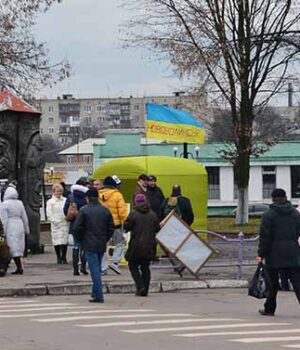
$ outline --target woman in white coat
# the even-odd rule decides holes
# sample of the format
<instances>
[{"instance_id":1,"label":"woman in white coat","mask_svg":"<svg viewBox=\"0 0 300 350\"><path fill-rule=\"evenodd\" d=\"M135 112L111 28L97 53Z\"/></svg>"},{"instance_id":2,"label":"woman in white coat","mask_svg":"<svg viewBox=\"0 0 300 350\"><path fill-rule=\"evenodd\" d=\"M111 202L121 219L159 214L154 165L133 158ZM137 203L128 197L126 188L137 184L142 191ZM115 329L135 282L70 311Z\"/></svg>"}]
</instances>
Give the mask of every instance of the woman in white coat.
<instances>
[{"instance_id":1,"label":"woman in white coat","mask_svg":"<svg viewBox=\"0 0 300 350\"><path fill-rule=\"evenodd\" d=\"M6 237L8 246L10 250L10 253L14 260L17 268L13 274L23 274L22 258L24 253L25 247L25 234L29 234L29 228L27 215L23 204L18 198L18 193L16 189L12 187L8 187L5 191L3 201L1 205L1 212L0 214L4 229L4 233Z\"/></svg>"},{"instance_id":2,"label":"woman in white coat","mask_svg":"<svg viewBox=\"0 0 300 350\"><path fill-rule=\"evenodd\" d=\"M65 204L66 198L62 196L63 192L63 187L59 184L54 184L52 188L52 198L47 201L47 205L46 207L48 220L50 221L51 225L51 236L57 258L57 264L67 264L66 256L67 252L69 230L68 223L65 219L65 216L63 210Z\"/></svg>"}]
</instances>

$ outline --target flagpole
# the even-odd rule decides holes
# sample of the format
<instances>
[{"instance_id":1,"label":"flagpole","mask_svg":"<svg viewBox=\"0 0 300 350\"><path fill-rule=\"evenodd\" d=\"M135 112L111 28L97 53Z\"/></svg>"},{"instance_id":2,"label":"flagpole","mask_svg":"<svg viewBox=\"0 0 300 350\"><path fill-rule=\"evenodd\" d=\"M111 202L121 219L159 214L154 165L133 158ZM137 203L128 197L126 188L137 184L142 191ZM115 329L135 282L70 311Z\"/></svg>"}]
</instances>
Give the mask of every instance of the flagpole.
<instances>
[{"instance_id":1,"label":"flagpole","mask_svg":"<svg viewBox=\"0 0 300 350\"><path fill-rule=\"evenodd\" d=\"M188 143L183 143L183 158L189 159L188 158Z\"/></svg>"}]
</instances>

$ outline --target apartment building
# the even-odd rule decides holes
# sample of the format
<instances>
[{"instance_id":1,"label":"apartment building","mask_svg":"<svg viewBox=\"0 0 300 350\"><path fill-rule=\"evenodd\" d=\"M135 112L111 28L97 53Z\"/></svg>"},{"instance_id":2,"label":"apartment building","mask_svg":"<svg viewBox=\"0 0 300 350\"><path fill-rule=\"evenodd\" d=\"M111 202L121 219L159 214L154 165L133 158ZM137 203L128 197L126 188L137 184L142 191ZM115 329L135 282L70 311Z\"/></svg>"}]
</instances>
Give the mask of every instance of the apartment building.
<instances>
[{"instance_id":1,"label":"apartment building","mask_svg":"<svg viewBox=\"0 0 300 350\"><path fill-rule=\"evenodd\" d=\"M119 98L89 98L85 99L77 98L70 94L66 94L56 99L37 99L32 102L42 113L40 128L41 134L49 134L63 145L78 143L83 140L88 138L101 136L103 132L109 129L139 129L143 130L145 127L146 103L150 102L162 104L181 109L194 113L203 122L201 118L207 108L207 100L205 94L193 96L178 92L171 96L154 96L138 98L137 97Z\"/></svg>"}]
</instances>

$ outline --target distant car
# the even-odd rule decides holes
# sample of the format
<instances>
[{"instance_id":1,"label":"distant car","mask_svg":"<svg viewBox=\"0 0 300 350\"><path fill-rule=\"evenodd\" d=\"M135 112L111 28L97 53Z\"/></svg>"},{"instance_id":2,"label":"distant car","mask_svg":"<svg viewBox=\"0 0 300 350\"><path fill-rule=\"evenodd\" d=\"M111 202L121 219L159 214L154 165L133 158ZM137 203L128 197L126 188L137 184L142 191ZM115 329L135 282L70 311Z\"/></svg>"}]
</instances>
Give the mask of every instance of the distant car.
<instances>
[{"instance_id":1,"label":"distant car","mask_svg":"<svg viewBox=\"0 0 300 350\"><path fill-rule=\"evenodd\" d=\"M258 204L251 204L250 203L248 212L250 217L260 217L269 207L269 205L268 204L260 203ZM236 216L237 208L232 211L232 215Z\"/></svg>"}]
</instances>

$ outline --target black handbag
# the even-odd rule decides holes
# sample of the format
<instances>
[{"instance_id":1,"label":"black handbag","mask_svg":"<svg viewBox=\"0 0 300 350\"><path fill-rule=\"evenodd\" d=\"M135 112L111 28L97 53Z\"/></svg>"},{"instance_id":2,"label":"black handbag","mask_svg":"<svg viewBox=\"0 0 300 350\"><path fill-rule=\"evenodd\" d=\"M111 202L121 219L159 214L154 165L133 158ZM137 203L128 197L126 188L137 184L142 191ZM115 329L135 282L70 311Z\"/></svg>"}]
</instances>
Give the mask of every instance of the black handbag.
<instances>
[{"instance_id":1,"label":"black handbag","mask_svg":"<svg viewBox=\"0 0 300 350\"><path fill-rule=\"evenodd\" d=\"M271 295L272 290L272 286L270 278L264 265L263 264L259 264L251 281L249 285L248 291L248 295L258 299L262 299L266 298Z\"/></svg>"}]
</instances>

